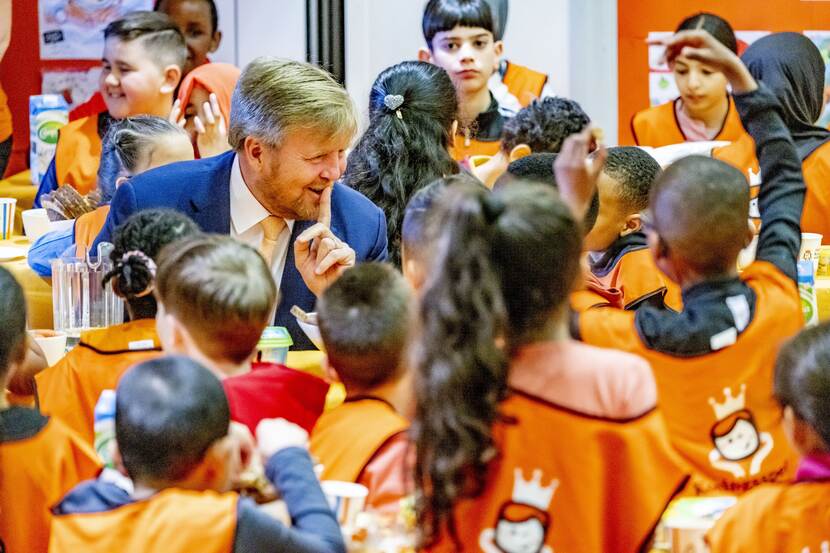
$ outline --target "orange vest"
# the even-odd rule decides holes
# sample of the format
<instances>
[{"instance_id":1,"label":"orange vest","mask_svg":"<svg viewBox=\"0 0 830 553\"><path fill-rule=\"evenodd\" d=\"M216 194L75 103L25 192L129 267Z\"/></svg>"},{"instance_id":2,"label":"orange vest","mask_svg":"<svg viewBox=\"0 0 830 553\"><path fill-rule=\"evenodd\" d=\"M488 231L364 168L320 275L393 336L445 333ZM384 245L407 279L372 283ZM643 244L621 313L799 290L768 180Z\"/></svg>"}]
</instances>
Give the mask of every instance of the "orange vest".
<instances>
[{"instance_id":1,"label":"orange vest","mask_svg":"<svg viewBox=\"0 0 830 553\"><path fill-rule=\"evenodd\" d=\"M310 442L310 451L320 461L324 468L322 479L356 482L365 467L380 448L392 437L406 430L410 422L400 415L385 401L369 397L347 399L342 405L323 413L315 425Z\"/></svg>"},{"instance_id":2,"label":"orange vest","mask_svg":"<svg viewBox=\"0 0 830 553\"><path fill-rule=\"evenodd\" d=\"M98 167L102 150L102 141L98 134L98 115L92 115L71 122L61 128L56 148L55 161L57 182L59 186L69 185L75 188L80 194L85 195L96 187Z\"/></svg>"},{"instance_id":3,"label":"orange vest","mask_svg":"<svg viewBox=\"0 0 830 553\"><path fill-rule=\"evenodd\" d=\"M73 487L81 481L95 477L100 470L100 463L94 451L58 420L50 419L34 434L21 439L2 439L3 435L20 429L6 429L0 432L0 550L9 553L46 553L48 544L50 527L49 508ZM14 407L18 414L24 414L28 425L44 418L34 410Z\"/></svg>"},{"instance_id":4,"label":"orange vest","mask_svg":"<svg viewBox=\"0 0 830 553\"><path fill-rule=\"evenodd\" d=\"M640 249L634 249L621 256L615 266L607 273L603 275L595 275L604 288L608 289L612 288L620 290L623 296L623 304L626 309L633 306L643 299L658 293L663 295L664 304L675 311L680 311L682 307L681 292L679 286L663 274L656 265L649 249L644 247Z\"/></svg>"},{"instance_id":5,"label":"orange vest","mask_svg":"<svg viewBox=\"0 0 830 553\"><path fill-rule=\"evenodd\" d=\"M518 100L522 107L528 106L535 99L541 97L544 87L547 82L548 78L546 74L538 72L521 65L508 61L506 70L502 78L502 81L510 93Z\"/></svg>"},{"instance_id":6,"label":"orange vest","mask_svg":"<svg viewBox=\"0 0 830 553\"><path fill-rule=\"evenodd\" d=\"M0 88L0 143L6 140L11 136L13 128L12 127L12 116L8 104L8 98L1 86ZM4 177L0 174L0 178Z\"/></svg>"},{"instance_id":7,"label":"orange vest","mask_svg":"<svg viewBox=\"0 0 830 553\"><path fill-rule=\"evenodd\" d=\"M508 422L498 423L493 432L500 455L489 465L483 495L458 501L453 514L457 535L464 551L503 552L517 551L596 552L634 552L651 538L652 532L667 504L687 479L671 449L662 417L655 409L633 420L611 420L588 416L552 404L531 395L515 392L501 404L501 413ZM439 542L425 549L431 551L455 551L453 541L446 530Z\"/></svg>"},{"instance_id":8,"label":"orange vest","mask_svg":"<svg viewBox=\"0 0 830 553\"><path fill-rule=\"evenodd\" d=\"M819 233L824 236L823 243L830 243L830 141L813 151L802 163L802 170L807 191L805 197L801 220L801 232ZM759 164L757 160L754 139L747 135L740 140L727 146L713 150L712 157L729 163L743 172L750 184L750 195L753 201L757 198L761 180ZM752 208L750 214L759 225L757 207Z\"/></svg>"},{"instance_id":9,"label":"orange vest","mask_svg":"<svg viewBox=\"0 0 830 553\"><path fill-rule=\"evenodd\" d=\"M111 207L106 205L99 207L93 211L84 214L77 218L75 222L75 231L76 257L83 258L85 254L86 248L91 247L97 236L103 228ZM90 253L91 257L96 254Z\"/></svg>"},{"instance_id":10,"label":"orange vest","mask_svg":"<svg viewBox=\"0 0 830 553\"><path fill-rule=\"evenodd\" d=\"M749 493L732 508L728 510L706 537L712 553L736 553L750 551L757 553L826 553L830 547L830 481L761 486Z\"/></svg>"},{"instance_id":11,"label":"orange vest","mask_svg":"<svg viewBox=\"0 0 830 553\"><path fill-rule=\"evenodd\" d=\"M115 389L123 373L134 364L159 356L161 351L153 319L141 319L135 321L82 333L79 344L54 365L37 374L35 378L40 407L42 412L59 418L82 437L87 444L94 444L94 408L102 391L106 389Z\"/></svg>"},{"instance_id":12,"label":"orange vest","mask_svg":"<svg viewBox=\"0 0 830 553\"><path fill-rule=\"evenodd\" d=\"M57 553L81 552L90 553L188 553L196 551L200 553L228 553L232 551L236 528L238 495L234 493L221 494L209 491L190 491L172 488L162 491L148 499L120 506L110 511L85 514L61 514L53 517L51 538L49 542L49 551Z\"/></svg>"},{"instance_id":13,"label":"orange vest","mask_svg":"<svg viewBox=\"0 0 830 553\"><path fill-rule=\"evenodd\" d=\"M634 115L631 124L632 131L636 145L658 147L685 142L687 140L676 118L675 105L676 100L643 110ZM748 136L742 125L733 100L730 95L728 112L722 128L714 140L736 141L743 136Z\"/></svg>"},{"instance_id":14,"label":"orange vest","mask_svg":"<svg viewBox=\"0 0 830 553\"><path fill-rule=\"evenodd\" d=\"M471 137L467 138L464 134L456 134L455 139L455 143L449 149L450 155L457 161L461 161L472 156L492 156L499 152L501 145L501 140L489 141L482 141Z\"/></svg>"},{"instance_id":15,"label":"orange vest","mask_svg":"<svg viewBox=\"0 0 830 553\"><path fill-rule=\"evenodd\" d=\"M696 495L733 493L740 494L764 482L785 481L795 474L797 458L789 445L782 426L782 410L774 397L772 388L774 364L781 343L798 332L804 324L800 301L794 283L770 263L759 261L749 266L740 276L756 293L755 315L735 343L706 355L687 357L676 357L651 350L643 343L635 326L635 312L596 309L582 313L579 318L580 333L585 343L633 352L647 359L653 368L662 410L666 419L672 444L696 472L688 492Z\"/></svg>"}]
</instances>

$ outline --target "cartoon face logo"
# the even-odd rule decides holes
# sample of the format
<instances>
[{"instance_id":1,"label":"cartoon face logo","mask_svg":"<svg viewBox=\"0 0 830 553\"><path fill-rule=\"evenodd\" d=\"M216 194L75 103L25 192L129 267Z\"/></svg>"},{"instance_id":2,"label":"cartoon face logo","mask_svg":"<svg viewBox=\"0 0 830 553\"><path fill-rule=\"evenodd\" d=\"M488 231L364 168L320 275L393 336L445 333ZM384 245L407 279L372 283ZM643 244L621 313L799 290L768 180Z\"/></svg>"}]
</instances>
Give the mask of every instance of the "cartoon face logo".
<instances>
[{"instance_id":1,"label":"cartoon face logo","mask_svg":"<svg viewBox=\"0 0 830 553\"><path fill-rule=\"evenodd\" d=\"M714 445L723 458L729 461L739 461L754 455L760 446L760 438L752 414L744 409L717 423L712 429L712 437Z\"/></svg>"},{"instance_id":2,"label":"cartoon face logo","mask_svg":"<svg viewBox=\"0 0 830 553\"><path fill-rule=\"evenodd\" d=\"M514 503L509 503L502 507L495 530L495 543L499 550L505 553L538 553L542 550L549 523L549 515L545 512L526 505Z\"/></svg>"}]
</instances>

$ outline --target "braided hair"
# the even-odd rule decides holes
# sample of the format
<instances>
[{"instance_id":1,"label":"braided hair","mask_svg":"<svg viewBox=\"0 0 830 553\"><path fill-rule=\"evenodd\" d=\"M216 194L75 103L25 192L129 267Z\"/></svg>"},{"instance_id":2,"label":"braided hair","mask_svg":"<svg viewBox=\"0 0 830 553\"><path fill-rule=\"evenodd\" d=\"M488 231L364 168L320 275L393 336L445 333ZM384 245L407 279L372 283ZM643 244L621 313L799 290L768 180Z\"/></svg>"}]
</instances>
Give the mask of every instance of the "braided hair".
<instances>
[{"instance_id":1,"label":"braided hair","mask_svg":"<svg viewBox=\"0 0 830 553\"><path fill-rule=\"evenodd\" d=\"M157 307L155 298L152 293L155 275L155 259L164 246L185 237L197 234L199 230L198 226L184 214L168 209L152 209L135 213L116 229L114 235L114 249L110 256L114 266L104 277L104 285L112 279L114 291L126 300L132 320L155 317Z\"/></svg>"}]
</instances>

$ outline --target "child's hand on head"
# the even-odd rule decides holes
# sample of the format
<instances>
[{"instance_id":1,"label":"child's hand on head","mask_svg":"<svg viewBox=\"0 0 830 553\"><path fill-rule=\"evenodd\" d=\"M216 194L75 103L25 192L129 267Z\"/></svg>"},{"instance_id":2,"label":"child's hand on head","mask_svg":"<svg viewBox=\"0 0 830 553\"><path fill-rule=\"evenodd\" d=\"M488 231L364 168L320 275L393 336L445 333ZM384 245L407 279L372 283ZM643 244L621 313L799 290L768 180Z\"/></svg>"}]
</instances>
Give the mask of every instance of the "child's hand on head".
<instances>
[{"instance_id":1,"label":"child's hand on head","mask_svg":"<svg viewBox=\"0 0 830 553\"><path fill-rule=\"evenodd\" d=\"M747 93L757 89L758 85L739 57L705 30L690 30L679 32L669 38L650 41L650 44L661 44L667 47L663 55L663 60L670 65L680 56L705 64L712 69L723 73L728 79L734 93L739 94Z\"/></svg>"},{"instance_id":2,"label":"child's hand on head","mask_svg":"<svg viewBox=\"0 0 830 553\"><path fill-rule=\"evenodd\" d=\"M268 459L277 452L290 447L298 447L307 449L309 436L307 431L301 427L282 418L276 419L264 419L258 424L256 432L259 451L264 459Z\"/></svg>"},{"instance_id":3,"label":"child's hand on head","mask_svg":"<svg viewBox=\"0 0 830 553\"><path fill-rule=\"evenodd\" d=\"M584 129L566 138L559 153L554 162L554 170L558 190L563 201L568 205L579 220L583 219L595 193L598 179L607 157L607 150L601 147L589 158L591 146L594 142L593 133L589 126Z\"/></svg>"}]
</instances>

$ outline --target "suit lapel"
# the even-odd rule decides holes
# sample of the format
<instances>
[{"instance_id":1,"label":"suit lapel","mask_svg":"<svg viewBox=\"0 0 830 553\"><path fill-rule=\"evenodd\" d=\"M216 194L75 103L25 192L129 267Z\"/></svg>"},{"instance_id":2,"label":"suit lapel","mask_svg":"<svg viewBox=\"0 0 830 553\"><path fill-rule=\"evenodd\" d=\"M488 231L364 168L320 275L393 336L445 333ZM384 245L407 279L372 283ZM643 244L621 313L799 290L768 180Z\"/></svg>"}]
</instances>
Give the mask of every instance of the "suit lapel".
<instances>
[{"instance_id":1,"label":"suit lapel","mask_svg":"<svg viewBox=\"0 0 830 553\"><path fill-rule=\"evenodd\" d=\"M230 179L235 153L232 151L204 161L208 165L202 175L203 182L191 182L192 193L184 206L180 206L200 227L205 232L224 234L230 234Z\"/></svg>"}]
</instances>

